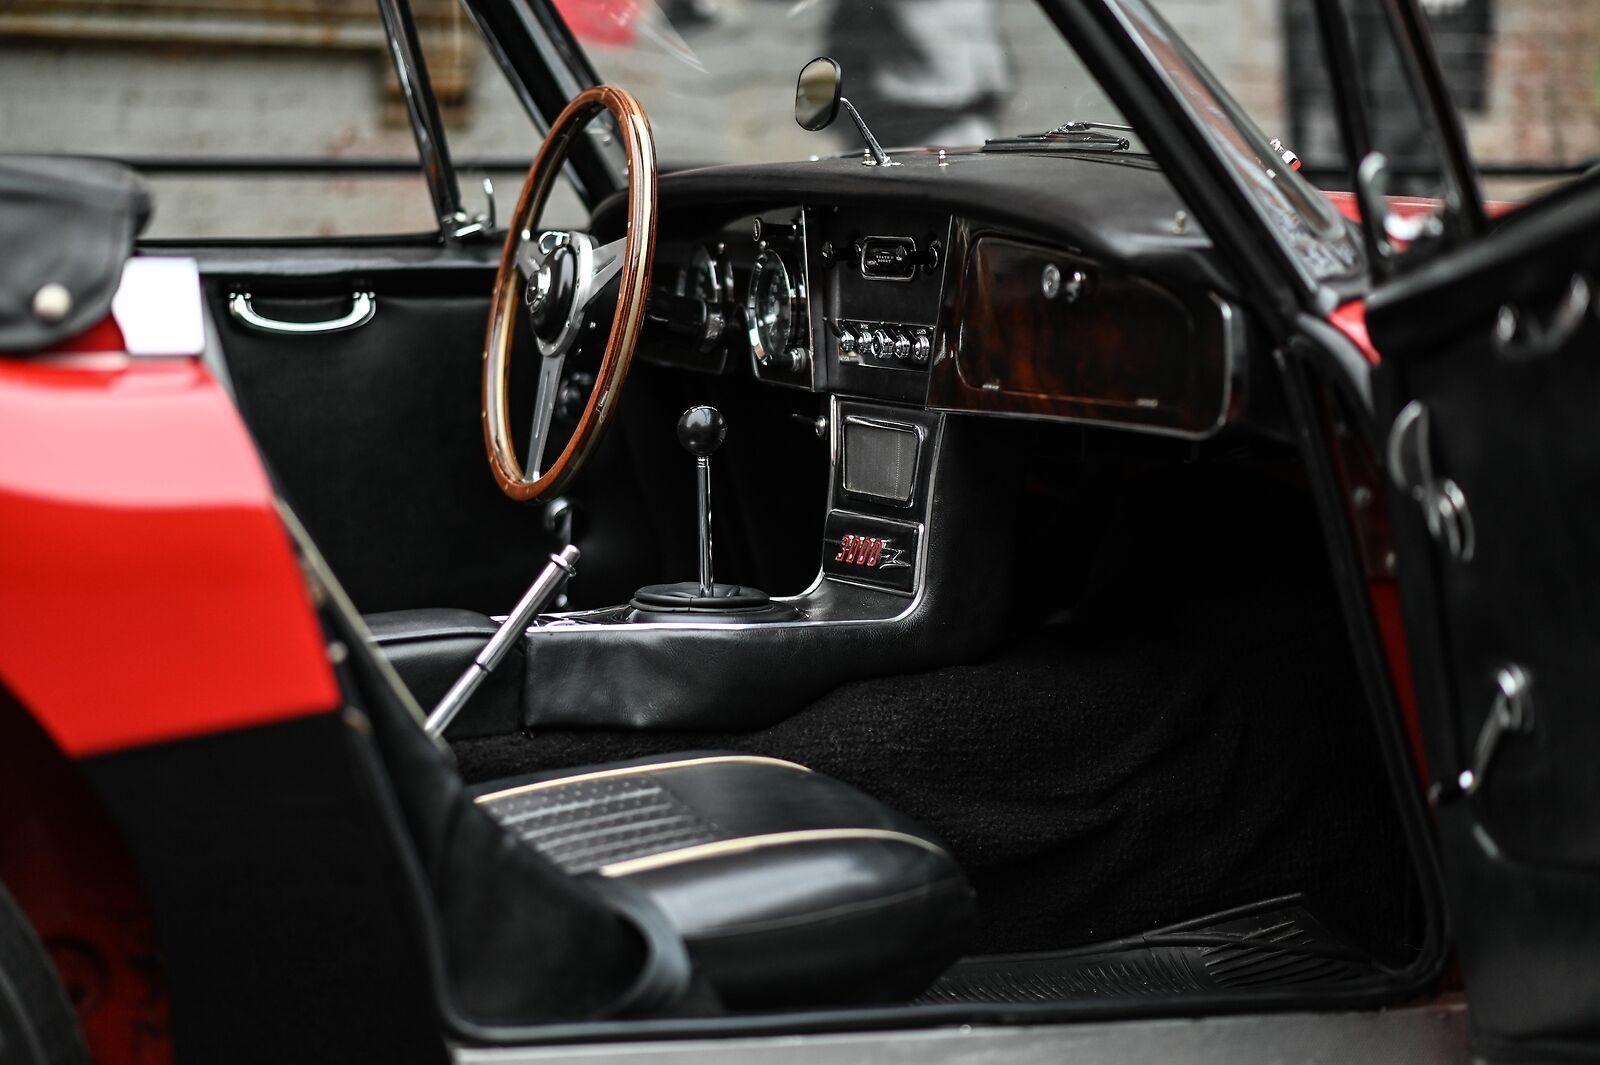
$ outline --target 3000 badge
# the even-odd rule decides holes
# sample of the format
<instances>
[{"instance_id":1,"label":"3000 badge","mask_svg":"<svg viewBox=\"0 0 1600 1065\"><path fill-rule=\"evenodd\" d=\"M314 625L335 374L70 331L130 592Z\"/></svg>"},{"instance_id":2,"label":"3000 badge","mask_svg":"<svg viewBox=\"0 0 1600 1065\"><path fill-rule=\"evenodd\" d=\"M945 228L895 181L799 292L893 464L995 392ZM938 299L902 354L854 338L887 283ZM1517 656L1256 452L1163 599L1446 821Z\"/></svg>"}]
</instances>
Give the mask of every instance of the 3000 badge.
<instances>
[{"instance_id":1,"label":"3000 badge","mask_svg":"<svg viewBox=\"0 0 1600 1065\"><path fill-rule=\"evenodd\" d=\"M890 539L852 534L845 534L841 539L840 552L835 556L834 561L872 568L887 568L905 567L910 564L902 558L904 553L901 549L893 547Z\"/></svg>"},{"instance_id":2,"label":"3000 badge","mask_svg":"<svg viewBox=\"0 0 1600 1065\"><path fill-rule=\"evenodd\" d=\"M920 537L920 527L865 515L836 511L829 516L825 538L824 570L829 574L904 592L912 592L915 582L915 560Z\"/></svg>"}]
</instances>

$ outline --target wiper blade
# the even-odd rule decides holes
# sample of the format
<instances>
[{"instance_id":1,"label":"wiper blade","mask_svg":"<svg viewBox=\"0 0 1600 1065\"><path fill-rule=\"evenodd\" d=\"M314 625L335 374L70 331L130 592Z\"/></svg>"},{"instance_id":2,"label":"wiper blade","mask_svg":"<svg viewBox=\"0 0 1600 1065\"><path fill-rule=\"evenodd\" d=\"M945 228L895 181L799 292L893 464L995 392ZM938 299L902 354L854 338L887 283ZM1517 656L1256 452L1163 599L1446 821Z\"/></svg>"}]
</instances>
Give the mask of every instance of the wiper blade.
<instances>
[{"instance_id":1,"label":"wiper blade","mask_svg":"<svg viewBox=\"0 0 1600 1065\"><path fill-rule=\"evenodd\" d=\"M1065 149L1111 152L1128 150L1131 145L1129 139L1103 130L1131 131L1131 127L1090 121L1068 121L1046 132L1025 134L987 140L984 150L1020 150Z\"/></svg>"}]
</instances>

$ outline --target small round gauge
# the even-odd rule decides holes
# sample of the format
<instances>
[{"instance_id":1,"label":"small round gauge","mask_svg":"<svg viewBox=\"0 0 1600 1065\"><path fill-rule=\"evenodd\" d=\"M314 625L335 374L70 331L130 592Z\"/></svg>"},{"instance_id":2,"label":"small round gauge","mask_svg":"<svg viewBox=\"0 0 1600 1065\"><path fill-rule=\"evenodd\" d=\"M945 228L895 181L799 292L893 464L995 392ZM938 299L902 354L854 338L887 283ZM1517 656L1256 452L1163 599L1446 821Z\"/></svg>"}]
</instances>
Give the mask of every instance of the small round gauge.
<instances>
[{"instance_id":1,"label":"small round gauge","mask_svg":"<svg viewBox=\"0 0 1600 1065\"><path fill-rule=\"evenodd\" d=\"M707 246L697 245L688 263L679 274L676 286L676 295L696 298L715 307L723 302L723 290L719 260Z\"/></svg>"},{"instance_id":2,"label":"small round gauge","mask_svg":"<svg viewBox=\"0 0 1600 1065\"><path fill-rule=\"evenodd\" d=\"M770 249L765 249L758 255L752 270L745 308L751 347L757 361L763 364L785 352L793 333L796 293L787 269L780 256Z\"/></svg>"}]
</instances>

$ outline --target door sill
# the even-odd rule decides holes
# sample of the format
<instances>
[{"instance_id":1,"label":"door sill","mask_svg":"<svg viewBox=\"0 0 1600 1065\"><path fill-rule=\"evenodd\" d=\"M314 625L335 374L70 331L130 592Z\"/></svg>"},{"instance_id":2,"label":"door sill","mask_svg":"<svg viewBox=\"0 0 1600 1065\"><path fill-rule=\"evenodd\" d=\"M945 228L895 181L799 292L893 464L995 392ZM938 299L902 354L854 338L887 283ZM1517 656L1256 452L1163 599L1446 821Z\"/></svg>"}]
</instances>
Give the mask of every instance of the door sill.
<instances>
[{"instance_id":1,"label":"door sill","mask_svg":"<svg viewBox=\"0 0 1600 1065\"><path fill-rule=\"evenodd\" d=\"M1463 1065L1470 1061L1468 1016L1464 998L1446 995L1425 1004L1397 1008L1329 1013L1240 1014L1199 1019L1136 1020L1022 1027L979 1027L966 1024L929 1030L636 1042L604 1045L483 1048L454 1048L455 1065L647 1065L742 1065L755 1060L767 1065L838 1065L877 1062L916 1062L920 1065L952 1065L982 1061L1003 1061L1010 1065L1141 1065L1161 1061L1246 1065L1293 1061L1369 1065L1404 1062L1408 1065Z\"/></svg>"}]
</instances>

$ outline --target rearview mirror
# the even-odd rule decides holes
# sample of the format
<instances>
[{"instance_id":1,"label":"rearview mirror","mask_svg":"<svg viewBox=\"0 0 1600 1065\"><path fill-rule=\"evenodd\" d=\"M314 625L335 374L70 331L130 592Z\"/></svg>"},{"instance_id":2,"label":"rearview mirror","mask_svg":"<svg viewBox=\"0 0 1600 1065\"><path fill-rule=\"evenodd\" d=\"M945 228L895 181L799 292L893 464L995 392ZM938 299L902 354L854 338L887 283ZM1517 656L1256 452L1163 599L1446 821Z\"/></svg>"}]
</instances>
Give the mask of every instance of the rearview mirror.
<instances>
[{"instance_id":1,"label":"rearview mirror","mask_svg":"<svg viewBox=\"0 0 1600 1065\"><path fill-rule=\"evenodd\" d=\"M809 131L823 130L834 121L840 104L842 79L839 65L830 57L818 57L805 65L798 76L795 101L795 119L800 126Z\"/></svg>"}]
</instances>

